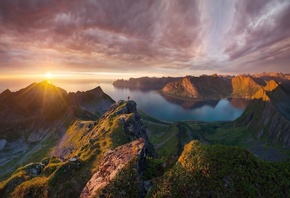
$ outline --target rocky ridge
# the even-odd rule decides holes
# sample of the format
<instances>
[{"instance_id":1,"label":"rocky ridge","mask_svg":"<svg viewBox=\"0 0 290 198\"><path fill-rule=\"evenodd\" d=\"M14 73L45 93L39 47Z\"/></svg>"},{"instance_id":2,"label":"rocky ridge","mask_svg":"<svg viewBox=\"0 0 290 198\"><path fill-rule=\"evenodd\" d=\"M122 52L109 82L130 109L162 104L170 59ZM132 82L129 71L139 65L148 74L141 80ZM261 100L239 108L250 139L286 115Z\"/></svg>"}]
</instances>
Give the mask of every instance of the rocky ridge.
<instances>
[{"instance_id":1,"label":"rocky ridge","mask_svg":"<svg viewBox=\"0 0 290 198\"><path fill-rule=\"evenodd\" d=\"M267 82L266 86L261 88L254 94L253 99L249 104L242 116L235 121L235 126L246 126L247 129L255 132L257 138L259 139L263 137L267 139L270 143L280 143L286 148L290 148L290 123L289 119L290 111L289 107L290 103L290 92L284 87L278 83L273 80Z\"/></svg>"}]
</instances>

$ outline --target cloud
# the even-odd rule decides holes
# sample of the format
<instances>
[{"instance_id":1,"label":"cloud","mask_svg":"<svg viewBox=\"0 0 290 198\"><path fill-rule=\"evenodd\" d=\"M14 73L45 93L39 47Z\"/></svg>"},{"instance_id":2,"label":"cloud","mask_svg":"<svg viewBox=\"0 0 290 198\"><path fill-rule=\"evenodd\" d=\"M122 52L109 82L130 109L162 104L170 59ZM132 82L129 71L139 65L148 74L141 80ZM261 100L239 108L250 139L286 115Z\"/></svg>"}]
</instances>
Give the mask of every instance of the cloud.
<instances>
[{"instance_id":1,"label":"cloud","mask_svg":"<svg viewBox=\"0 0 290 198\"><path fill-rule=\"evenodd\" d=\"M169 72L177 74L182 71L189 73L211 71L233 72L239 70L243 64L253 64L256 71L263 70L262 64L275 62L280 63L289 55L287 45L289 45L290 26L289 21L290 5L289 1L263 0L252 1L248 0L242 1L198 1L186 0L182 1L166 0L128 0L124 1L102 0L61 0L57 1L45 0L2 0L0 4L0 68L6 68L6 72L23 68L44 70L48 68L56 70L116 72L133 70L152 74L156 73ZM286 72L285 66L280 69Z\"/></svg>"},{"instance_id":2,"label":"cloud","mask_svg":"<svg viewBox=\"0 0 290 198\"><path fill-rule=\"evenodd\" d=\"M251 53L254 53L266 47L269 47L282 40L289 38L290 31L289 21L288 25L285 19L289 16L290 10L290 1L246 1L240 1L236 4L235 21L237 21L236 25L233 26L228 36L232 38L227 44L225 51L230 57L232 61L233 60L247 55ZM260 60L266 57L261 54Z\"/></svg>"}]
</instances>

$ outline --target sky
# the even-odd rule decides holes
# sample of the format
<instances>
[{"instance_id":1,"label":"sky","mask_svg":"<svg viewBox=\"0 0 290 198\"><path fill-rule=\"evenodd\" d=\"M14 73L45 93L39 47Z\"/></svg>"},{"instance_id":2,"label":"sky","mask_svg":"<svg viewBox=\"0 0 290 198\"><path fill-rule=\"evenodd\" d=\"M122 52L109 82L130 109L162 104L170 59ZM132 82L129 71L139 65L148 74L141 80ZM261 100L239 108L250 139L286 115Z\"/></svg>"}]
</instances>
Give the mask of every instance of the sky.
<instances>
[{"instance_id":1,"label":"sky","mask_svg":"<svg viewBox=\"0 0 290 198\"><path fill-rule=\"evenodd\" d=\"M275 71L279 72L290 73L290 0L284 0L184 0L180 1L174 0L27 0L0 0L0 79L33 77L50 72L54 78L124 78L146 76L176 76L210 74L216 73L221 74L255 73Z\"/></svg>"}]
</instances>

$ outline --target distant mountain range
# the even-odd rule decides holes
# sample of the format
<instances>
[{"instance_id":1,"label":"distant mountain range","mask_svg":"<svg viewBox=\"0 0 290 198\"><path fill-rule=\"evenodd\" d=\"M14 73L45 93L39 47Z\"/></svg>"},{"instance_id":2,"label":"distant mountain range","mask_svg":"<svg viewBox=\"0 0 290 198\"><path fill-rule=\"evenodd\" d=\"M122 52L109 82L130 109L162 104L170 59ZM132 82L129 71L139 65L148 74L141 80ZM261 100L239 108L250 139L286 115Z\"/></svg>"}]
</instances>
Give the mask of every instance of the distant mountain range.
<instances>
[{"instance_id":1,"label":"distant mountain range","mask_svg":"<svg viewBox=\"0 0 290 198\"><path fill-rule=\"evenodd\" d=\"M149 78L151 77L143 77L139 78L131 78L128 80L126 80L120 79L113 82L113 85L117 87L124 88L145 88L156 89L160 89L164 87L167 83L177 81L182 79L182 77L165 77L159 78L155 77Z\"/></svg>"},{"instance_id":2,"label":"distant mountain range","mask_svg":"<svg viewBox=\"0 0 290 198\"><path fill-rule=\"evenodd\" d=\"M236 197L240 196L251 197L290 197L290 164L286 161L270 163L256 158L252 153L262 159L277 160L290 158L290 97L289 80L287 75L276 73L264 73L255 75L223 76L216 75L195 77L189 76L182 78L145 78L116 81L114 85L128 86L128 82L133 87L157 89L171 101L174 97L186 98L182 105L188 108L199 105L196 100L231 97L231 103L237 106L241 105L234 99L240 97L249 99L249 103L241 117L232 122L209 122L186 121L171 123L156 120L137 109L137 104L131 100L114 102L100 87L84 92L70 93L45 81L32 84L16 92L6 90L0 94L0 197L181 197ZM214 106L215 102L208 103Z\"/></svg>"},{"instance_id":3,"label":"distant mountain range","mask_svg":"<svg viewBox=\"0 0 290 198\"><path fill-rule=\"evenodd\" d=\"M272 80L286 84L290 85L290 74L274 73L264 73L251 75L247 74L242 74L237 76L233 76L221 75L214 74L210 76L204 75L197 77L190 76L175 78L166 77L158 78L151 78L147 77L139 78L130 78L128 81L124 80L117 80L112 84L117 87L138 88L148 88L159 89L161 94L164 94L168 96L175 97L183 99L202 100L217 99L230 97L235 98L251 98L261 87L265 86L267 81Z\"/></svg>"}]
</instances>

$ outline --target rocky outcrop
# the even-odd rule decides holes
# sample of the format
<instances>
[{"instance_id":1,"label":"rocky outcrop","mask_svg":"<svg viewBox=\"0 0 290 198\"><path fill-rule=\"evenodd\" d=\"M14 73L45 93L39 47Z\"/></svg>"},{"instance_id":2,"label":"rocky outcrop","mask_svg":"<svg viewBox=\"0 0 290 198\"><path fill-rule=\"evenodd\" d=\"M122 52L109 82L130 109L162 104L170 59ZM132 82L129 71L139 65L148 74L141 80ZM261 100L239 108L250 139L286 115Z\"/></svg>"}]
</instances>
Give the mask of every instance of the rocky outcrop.
<instances>
[{"instance_id":1,"label":"rocky outcrop","mask_svg":"<svg viewBox=\"0 0 290 198\"><path fill-rule=\"evenodd\" d=\"M137 110L136 106L137 104L132 100L127 101L121 100L111 106L111 108L104 114L100 120L115 117L122 123L124 132L129 135L134 139L136 139L143 138L145 143L146 152L151 156L155 157L156 155L154 148L147 135L145 126L142 124L140 115Z\"/></svg>"},{"instance_id":2,"label":"rocky outcrop","mask_svg":"<svg viewBox=\"0 0 290 198\"><path fill-rule=\"evenodd\" d=\"M101 192L100 198L102 195L102 189L106 187L116 176L124 166L135 159L137 159L136 162L137 172L141 175L145 168L146 152L144 139L140 139L136 140L127 144L117 147L116 149L107 151L104 155L103 160L99 167L97 172L93 175L84 188L80 196L84 198L87 197L94 197L96 191Z\"/></svg>"}]
</instances>

